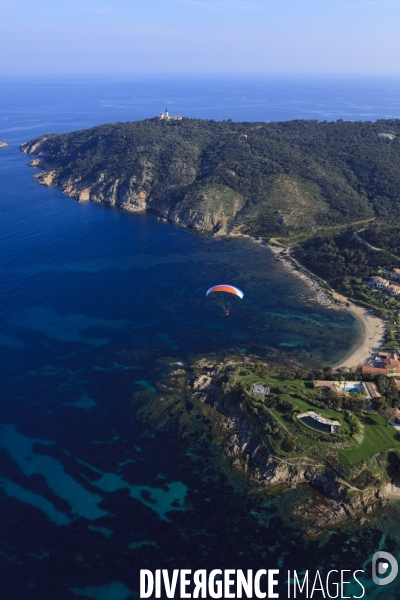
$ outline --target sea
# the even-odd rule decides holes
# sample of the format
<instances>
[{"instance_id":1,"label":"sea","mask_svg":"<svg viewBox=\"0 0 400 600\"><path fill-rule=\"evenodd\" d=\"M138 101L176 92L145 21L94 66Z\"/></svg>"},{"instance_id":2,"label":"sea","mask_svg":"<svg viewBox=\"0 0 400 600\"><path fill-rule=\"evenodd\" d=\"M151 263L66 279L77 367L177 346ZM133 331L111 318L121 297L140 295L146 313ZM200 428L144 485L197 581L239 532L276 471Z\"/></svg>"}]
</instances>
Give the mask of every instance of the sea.
<instances>
[{"instance_id":1,"label":"sea","mask_svg":"<svg viewBox=\"0 0 400 600\"><path fill-rule=\"evenodd\" d=\"M216 239L157 220L153 214L131 214L109 206L75 202L55 188L38 185L19 145L45 133L62 133L106 123L152 118L165 109L188 117L255 122L295 119L334 120L371 120L400 117L400 80L387 78L213 77L122 76L84 77L0 79L0 138L9 144L0 150L0 393L0 598L16 600L122 600L139 597L139 571L161 569L280 569L279 598L286 598L286 571L327 573L331 569L365 570L360 577L370 599L398 599L400 585L376 586L371 579L371 558L376 551L385 550L400 558L400 509L394 501L365 527L349 523L312 541L305 524L291 517L291 509L315 494L307 487L268 495L215 459L219 450L186 438L172 422L160 427L139 415L133 400L140 393L158 393L160 379L173 364L184 368L198 357L253 356L262 360L315 368L341 360L360 340L360 326L350 314L320 307L304 281L284 270L267 248L246 239ZM205 294L216 283L233 283L245 292L228 319ZM345 586L347 597L360 596L360 587ZM324 598L317 590L312 598Z\"/></svg>"}]
</instances>

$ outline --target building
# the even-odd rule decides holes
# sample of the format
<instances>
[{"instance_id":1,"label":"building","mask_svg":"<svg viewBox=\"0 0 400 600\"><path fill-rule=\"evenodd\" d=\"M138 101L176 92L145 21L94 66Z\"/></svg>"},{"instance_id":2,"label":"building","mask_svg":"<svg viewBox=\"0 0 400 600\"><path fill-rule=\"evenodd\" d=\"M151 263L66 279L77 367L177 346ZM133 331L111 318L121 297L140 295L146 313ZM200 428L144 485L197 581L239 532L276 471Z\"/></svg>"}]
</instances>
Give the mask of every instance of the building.
<instances>
[{"instance_id":1,"label":"building","mask_svg":"<svg viewBox=\"0 0 400 600\"><path fill-rule=\"evenodd\" d=\"M381 395L378 390L376 384L372 382L362 382L362 386L367 397L370 400L381 397Z\"/></svg>"},{"instance_id":2,"label":"building","mask_svg":"<svg viewBox=\"0 0 400 600\"><path fill-rule=\"evenodd\" d=\"M261 384L253 384L252 389L252 394L257 396L261 396L265 397L265 396L269 395L270 389L268 386Z\"/></svg>"},{"instance_id":3,"label":"building","mask_svg":"<svg viewBox=\"0 0 400 600\"><path fill-rule=\"evenodd\" d=\"M400 361L392 358L386 358L384 362L385 369L387 369L388 373L392 374L395 373L399 373L400 375Z\"/></svg>"},{"instance_id":4,"label":"building","mask_svg":"<svg viewBox=\"0 0 400 600\"><path fill-rule=\"evenodd\" d=\"M385 368L394 367L400 367L400 361L392 357L389 357L384 360Z\"/></svg>"},{"instance_id":5,"label":"building","mask_svg":"<svg viewBox=\"0 0 400 600\"><path fill-rule=\"evenodd\" d=\"M170 116L167 108L164 113L163 111L160 115L160 120L174 121L178 121L182 120L183 117L181 116Z\"/></svg>"},{"instance_id":6,"label":"building","mask_svg":"<svg viewBox=\"0 0 400 600\"><path fill-rule=\"evenodd\" d=\"M377 374L388 375L389 373L388 369L386 368L373 367L369 365L361 365L363 366L358 366L353 368L354 371L363 373L364 374L368 373L369 374Z\"/></svg>"},{"instance_id":7,"label":"building","mask_svg":"<svg viewBox=\"0 0 400 600\"><path fill-rule=\"evenodd\" d=\"M314 389L321 391L322 395L326 397L327 391L331 391L335 393L340 397L344 397L349 395L347 390L345 390L343 385L341 382L333 381L326 381L316 380L313 381Z\"/></svg>"},{"instance_id":8,"label":"building","mask_svg":"<svg viewBox=\"0 0 400 600\"><path fill-rule=\"evenodd\" d=\"M378 138L391 140L391 141L395 139L397 135L390 133L381 132L377 134Z\"/></svg>"},{"instance_id":9,"label":"building","mask_svg":"<svg viewBox=\"0 0 400 600\"><path fill-rule=\"evenodd\" d=\"M379 276L374 276L372 277L371 278L371 283L378 289L387 289L390 284L391 283L387 280Z\"/></svg>"},{"instance_id":10,"label":"building","mask_svg":"<svg viewBox=\"0 0 400 600\"><path fill-rule=\"evenodd\" d=\"M394 284L390 284L387 289L391 297L392 296L400 297L400 286Z\"/></svg>"},{"instance_id":11,"label":"building","mask_svg":"<svg viewBox=\"0 0 400 600\"><path fill-rule=\"evenodd\" d=\"M391 273L391 277L395 279L400 279L400 269L398 268L394 268Z\"/></svg>"}]
</instances>

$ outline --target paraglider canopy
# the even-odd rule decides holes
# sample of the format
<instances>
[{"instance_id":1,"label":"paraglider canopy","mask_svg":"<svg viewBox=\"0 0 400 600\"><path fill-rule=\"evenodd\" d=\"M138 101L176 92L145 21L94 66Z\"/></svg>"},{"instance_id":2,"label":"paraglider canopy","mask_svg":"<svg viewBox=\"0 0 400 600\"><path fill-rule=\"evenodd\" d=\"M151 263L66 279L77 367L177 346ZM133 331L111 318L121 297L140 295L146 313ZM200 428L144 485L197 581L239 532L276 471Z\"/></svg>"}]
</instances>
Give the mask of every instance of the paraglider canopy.
<instances>
[{"instance_id":1,"label":"paraglider canopy","mask_svg":"<svg viewBox=\"0 0 400 600\"><path fill-rule=\"evenodd\" d=\"M223 310L225 315L229 317L230 311L231 301L235 296L241 299L243 298L244 294L240 289L236 287L229 284L221 284L211 287L206 293L206 295L213 294L213 297L216 302Z\"/></svg>"},{"instance_id":2,"label":"paraglider canopy","mask_svg":"<svg viewBox=\"0 0 400 600\"><path fill-rule=\"evenodd\" d=\"M209 289L206 294L207 296L211 293L216 292L224 292L233 294L240 297L242 299L244 295L244 293L238 288L234 286L227 284L221 284L214 286Z\"/></svg>"}]
</instances>

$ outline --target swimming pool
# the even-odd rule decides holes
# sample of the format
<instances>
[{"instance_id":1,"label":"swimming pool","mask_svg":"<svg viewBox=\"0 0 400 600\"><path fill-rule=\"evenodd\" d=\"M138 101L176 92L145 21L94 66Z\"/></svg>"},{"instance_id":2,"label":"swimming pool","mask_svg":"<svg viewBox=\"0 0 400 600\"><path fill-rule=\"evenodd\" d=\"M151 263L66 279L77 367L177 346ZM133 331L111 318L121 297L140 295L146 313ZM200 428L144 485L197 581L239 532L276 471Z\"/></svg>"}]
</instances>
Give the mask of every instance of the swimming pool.
<instances>
[{"instance_id":1,"label":"swimming pool","mask_svg":"<svg viewBox=\"0 0 400 600\"><path fill-rule=\"evenodd\" d=\"M359 387L355 387L353 386L351 387L344 387L343 390L346 391L350 391L356 393L359 391Z\"/></svg>"},{"instance_id":2,"label":"swimming pool","mask_svg":"<svg viewBox=\"0 0 400 600\"><path fill-rule=\"evenodd\" d=\"M326 433L331 433L331 426L324 423L322 423L316 420L310 416L303 416L298 419L305 425L315 430Z\"/></svg>"}]
</instances>

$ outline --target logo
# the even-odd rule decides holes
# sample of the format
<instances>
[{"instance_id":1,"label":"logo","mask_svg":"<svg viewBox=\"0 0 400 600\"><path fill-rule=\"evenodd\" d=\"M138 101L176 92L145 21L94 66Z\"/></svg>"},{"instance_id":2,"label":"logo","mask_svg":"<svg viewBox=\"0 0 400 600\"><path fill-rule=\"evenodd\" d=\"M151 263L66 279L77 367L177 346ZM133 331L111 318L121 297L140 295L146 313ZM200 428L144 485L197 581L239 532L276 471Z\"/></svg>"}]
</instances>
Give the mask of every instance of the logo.
<instances>
[{"instance_id":1,"label":"logo","mask_svg":"<svg viewBox=\"0 0 400 600\"><path fill-rule=\"evenodd\" d=\"M398 564L396 559L392 555L384 551L380 551L374 554L372 562L372 577L375 584L380 586L387 585L394 581L398 573Z\"/></svg>"}]
</instances>

